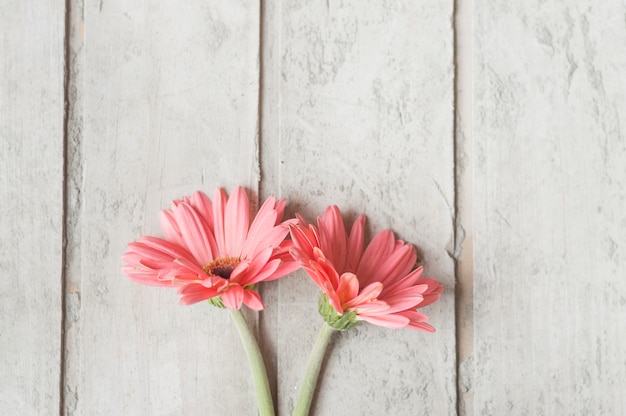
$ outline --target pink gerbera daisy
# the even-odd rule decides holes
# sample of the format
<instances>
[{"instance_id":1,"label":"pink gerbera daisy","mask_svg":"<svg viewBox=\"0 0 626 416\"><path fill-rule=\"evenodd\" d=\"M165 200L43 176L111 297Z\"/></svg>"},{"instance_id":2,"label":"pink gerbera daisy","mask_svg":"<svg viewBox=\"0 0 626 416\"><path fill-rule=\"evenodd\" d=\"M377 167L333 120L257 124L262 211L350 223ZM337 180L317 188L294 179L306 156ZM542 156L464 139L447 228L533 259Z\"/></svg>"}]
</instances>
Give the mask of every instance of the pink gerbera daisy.
<instances>
[{"instance_id":1,"label":"pink gerbera daisy","mask_svg":"<svg viewBox=\"0 0 626 416\"><path fill-rule=\"evenodd\" d=\"M318 226L309 225L300 217L300 223L290 227L294 246L291 250L292 255L308 273L324 294L320 303L320 311L329 325L337 329L347 329L362 321L390 328L400 328L405 327L432 332L434 328L426 322L429 318L415 310L430 304L439 299L443 286L433 279L422 278L422 267L415 268L417 257L415 248L411 245L396 239L391 231L387 230L378 233L364 250L364 233L365 215L358 216L348 236L339 208L330 205L317 221Z\"/></svg>"},{"instance_id":2,"label":"pink gerbera daisy","mask_svg":"<svg viewBox=\"0 0 626 416\"><path fill-rule=\"evenodd\" d=\"M128 245L128 250L122 257L126 265L123 270L131 279L142 284L171 287L179 287L182 304L191 304L210 299L214 303L233 310L239 310L243 304L254 310L265 309L259 294L252 288L256 283L277 279L291 273L298 267L289 254L290 242L284 241L294 220L281 222L285 206L285 199L276 201L273 197L267 199L251 223L249 202L245 189L237 186L229 198L223 189L216 189L212 202L203 192L196 192L192 196L173 201L171 209L162 211L160 219L164 238L145 236Z\"/></svg>"}]
</instances>

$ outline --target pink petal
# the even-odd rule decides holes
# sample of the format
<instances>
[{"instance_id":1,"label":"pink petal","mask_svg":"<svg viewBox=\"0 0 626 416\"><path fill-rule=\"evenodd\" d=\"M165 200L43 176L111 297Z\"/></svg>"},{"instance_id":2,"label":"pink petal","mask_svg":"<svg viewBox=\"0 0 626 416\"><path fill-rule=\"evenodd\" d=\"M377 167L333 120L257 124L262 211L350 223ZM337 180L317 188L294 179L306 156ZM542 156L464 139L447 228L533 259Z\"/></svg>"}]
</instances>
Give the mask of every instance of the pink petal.
<instances>
[{"instance_id":1,"label":"pink petal","mask_svg":"<svg viewBox=\"0 0 626 416\"><path fill-rule=\"evenodd\" d=\"M390 308L388 304L383 301L377 300L357 304L349 309L356 309L358 315L365 315L372 316L383 315L387 314ZM345 305L343 306L347 309Z\"/></svg>"},{"instance_id":2,"label":"pink petal","mask_svg":"<svg viewBox=\"0 0 626 416\"><path fill-rule=\"evenodd\" d=\"M205 221L209 228L209 229L214 230L213 215L212 202L208 196L202 192L197 191L188 199L188 203L194 208Z\"/></svg>"},{"instance_id":3,"label":"pink petal","mask_svg":"<svg viewBox=\"0 0 626 416\"><path fill-rule=\"evenodd\" d=\"M191 259L194 257L186 249L169 241L154 237L145 236L141 238L136 242L128 244L129 252L134 252L146 258L161 259L165 260L166 259L173 260L177 258L187 258Z\"/></svg>"},{"instance_id":4,"label":"pink petal","mask_svg":"<svg viewBox=\"0 0 626 416\"><path fill-rule=\"evenodd\" d=\"M408 292L405 294L399 294L395 296L391 297L385 297L384 301L390 305L390 309L387 313L393 313L398 312L417 307L424 299L423 295L413 292Z\"/></svg>"},{"instance_id":5,"label":"pink petal","mask_svg":"<svg viewBox=\"0 0 626 416\"><path fill-rule=\"evenodd\" d=\"M349 237L347 251L346 266L345 264L346 271L356 272L358 268L363 252L364 242L364 227L366 219L364 215L360 215L354 223L353 223Z\"/></svg>"},{"instance_id":6,"label":"pink petal","mask_svg":"<svg viewBox=\"0 0 626 416\"><path fill-rule=\"evenodd\" d=\"M136 282L144 285L153 286L171 287L172 285L171 281L167 280L162 280L158 278L158 271L151 270L147 269L141 269L129 266L122 267L122 270L130 279Z\"/></svg>"},{"instance_id":7,"label":"pink petal","mask_svg":"<svg viewBox=\"0 0 626 416\"><path fill-rule=\"evenodd\" d=\"M377 271L379 266L392 251L395 246L395 240L392 232L388 230L384 230L377 234L365 250L361 259L358 269L356 273L362 283L376 281Z\"/></svg>"},{"instance_id":8,"label":"pink petal","mask_svg":"<svg viewBox=\"0 0 626 416\"><path fill-rule=\"evenodd\" d=\"M411 245L403 244L401 246L396 248L379 266L377 273L380 277L378 280L386 285L391 284L403 277L412 270L415 265L417 256L415 248Z\"/></svg>"},{"instance_id":9,"label":"pink petal","mask_svg":"<svg viewBox=\"0 0 626 416\"><path fill-rule=\"evenodd\" d=\"M277 214L277 218L274 225L278 225L278 224L283 217L284 216L284 212L286 205L286 200L287 199L283 198L276 201L275 204L274 208Z\"/></svg>"},{"instance_id":10,"label":"pink petal","mask_svg":"<svg viewBox=\"0 0 626 416\"><path fill-rule=\"evenodd\" d=\"M345 226L339 208L333 205L328 207L325 211L321 219L318 219L318 226L320 234L320 249L324 252L326 257L332 262L339 273L344 272L346 261L346 253L347 239Z\"/></svg>"},{"instance_id":11,"label":"pink petal","mask_svg":"<svg viewBox=\"0 0 626 416\"><path fill-rule=\"evenodd\" d=\"M434 279L425 278L423 279L419 279L417 283L422 284L427 284L428 288L424 295L424 301L419 304L418 308L420 308L427 306L433 303L439 299L441 295L444 290L444 286L440 284Z\"/></svg>"},{"instance_id":12,"label":"pink petal","mask_svg":"<svg viewBox=\"0 0 626 416\"><path fill-rule=\"evenodd\" d=\"M333 287L328 284L328 278L325 273L318 268L315 263L311 262L311 263L302 264L301 266L307 273L318 287L323 290L328 286Z\"/></svg>"},{"instance_id":13,"label":"pink petal","mask_svg":"<svg viewBox=\"0 0 626 416\"><path fill-rule=\"evenodd\" d=\"M161 228L166 239L174 243L182 246L184 243L181 237L180 230L172 213L170 210L165 210L160 212L160 222Z\"/></svg>"},{"instance_id":14,"label":"pink petal","mask_svg":"<svg viewBox=\"0 0 626 416\"><path fill-rule=\"evenodd\" d=\"M217 255L214 236L208 226L191 206L185 203L181 203L177 207L173 209L173 214L180 231L182 239L185 245L193 255L199 265L209 264Z\"/></svg>"},{"instance_id":15,"label":"pink petal","mask_svg":"<svg viewBox=\"0 0 626 416\"><path fill-rule=\"evenodd\" d=\"M202 276L204 278L206 277L206 273L192 261L185 258L179 258L174 261L175 264L180 265L181 269L186 269L187 273L189 273L194 274L198 276Z\"/></svg>"},{"instance_id":16,"label":"pink petal","mask_svg":"<svg viewBox=\"0 0 626 416\"><path fill-rule=\"evenodd\" d=\"M346 305L345 304L350 301L358 295L359 287L359 282L356 276L352 273L345 273L340 276L339 283L338 287L336 291L340 299L342 304Z\"/></svg>"},{"instance_id":17,"label":"pink petal","mask_svg":"<svg viewBox=\"0 0 626 416\"><path fill-rule=\"evenodd\" d=\"M259 251L269 247L274 248L280 245L289 232L289 228L283 225L279 225L272 228L264 234L260 234L250 235L244 246L241 258L249 258L258 254Z\"/></svg>"},{"instance_id":18,"label":"pink petal","mask_svg":"<svg viewBox=\"0 0 626 416\"><path fill-rule=\"evenodd\" d=\"M224 221L225 243L225 251L220 254L234 257L240 257L244 242L248 234L248 228L250 224L250 211L248 197L243 187L237 186L231 194L226 204Z\"/></svg>"},{"instance_id":19,"label":"pink petal","mask_svg":"<svg viewBox=\"0 0 626 416\"><path fill-rule=\"evenodd\" d=\"M397 314L404 316L405 316L411 320L413 322L424 322L428 321L429 317L425 315L415 311L409 310L408 311L404 311Z\"/></svg>"},{"instance_id":20,"label":"pink petal","mask_svg":"<svg viewBox=\"0 0 626 416\"><path fill-rule=\"evenodd\" d=\"M281 218L275 208L275 201L273 197L269 197L263 204L257 213L250 226L248 233L249 239L254 239L255 236L264 235L276 225L277 221Z\"/></svg>"},{"instance_id":21,"label":"pink petal","mask_svg":"<svg viewBox=\"0 0 626 416\"><path fill-rule=\"evenodd\" d=\"M225 207L228 197L224 189L219 188L214 192L213 205L213 213L214 235L219 253L224 256L225 250L225 230L224 225L225 211Z\"/></svg>"},{"instance_id":22,"label":"pink petal","mask_svg":"<svg viewBox=\"0 0 626 416\"><path fill-rule=\"evenodd\" d=\"M287 260L283 260L277 259L281 261L278 267L275 271L273 275L272 279L265 279L268 280L273 280L284 277L294 272L300 268L300 266L297 262L290 259L286 261Z\"/></svg>"},{"instance_id":23,"label":"pink petal","mask_svg":"<svg viewBox=\"0 0 626 416\"><path fill-rule=\"evenodd\" d=\"M311 240L310 235L305 230L302 226L291 226L290 228L291 238L294 244L295 250L290 250L295 259L300 261L306 259L311 259L314 257L313 252L313 248L317 246L317 242Z\"/></svg>"},{"instance_id":24,"label":"pink petal","mask_svg":"<svg viewBox=\"0 0 626 416\"><path fill-rule=\"evenodd\" d=\"M137 242L128 244L128 250L121 258L127 265L122 269L130 278L142 284L158 286L170 286L174 278L179 274L187 276L191 275L195 280L197 268L192 262L191 272L187 267L182 267L177 263L179 260L184 261L188 258L192 258L191 254L181 247L166 240L152 237L143 237Z\"/></svg>"},{"instance_id":25,"label":"pink petal","mask_svg":"<svg viewBox=\"0 0 626 416\"><path fill-rule=\"evenodd\" d=\"M249 308L253 310L258 311L265 309L265 307L258 293L252 290L244 290L244 298L243 303Z\"/></svg>"},{"instance_id":26,"label":"pink petal","mask_svg":"<svg viewBox=\"0 0 626 416\"><path fill-rule=\"evenodd\" d=\"M359 315L360 318L372 324L393 329L396 329L406 327L410 322L409 318L403 316L397 315L392 314L393 315L368 316L370 315Z\"/></svg>"},{"instance_id":27,"label":"pink petal","mask_svg":"<svg viewBox=\"0 0 626 416\"><path fill-rule=\"evenodd\" d=\"M407 328L412 329L419 330L427 332L436 332L436 329L430 325L426 323L417 323L411 322L407 327Z\"/></svg>"},{"instance_id":28,"label":"pink petal","mask_svg":"<svg viewBox=\"0 0 626 416\"><path fill-rule=\"evenodd\" d=\"M250 266L247 272L253 274L258 273L268 262L273 254L274 251L272 247L265 248L267 249L259 251L257 255L250 259Z\"/></svg>"},{"instance_id":29,"label":"pink petal","mask_svg":"<svg viewBox=\"0 0 626 416\"><path fill-rule=\"evenodd\" d=\"M350 301L346 303L345 307L350 308L354 307L357 305L366 303L375 300L381 292L383 288L382 284L378 282L374 282L364 288L359 295L355 297Z\"/></svg>"},{"instance_id":30,"label":"pink petal","mask_svg":"<svg viewBox=\"0 0 626 416\"><path fill-rule=\"evenodd\" d=\"M241 309L243 303L244 297L244 291L243 287L237 284L229 285L227 289L223 292L221 294L222 299L225 307L229 309L237 310Z\"/></svg>"},{"instance_id":31,"label":"pink petal","mask_svg":"<svg viewBox=\"0 0 626 416\"><path fill-rule=\"evenodd\" d=\"M327 259L323 258L318 258L315 263L318 268L323 271L323 272L327 278L327 282L334 288L337 288L339 284L339 276L337 271L331 263Z\"/></svg>"},{"instance_id":32,"label":"pink petal","mask_svg":"<svg viewBox=\"0 0 626 416\"><path fill-rule=\"evenodd\" d=\"M330 305L340 314L344 314L345 310L341 303L341 301L339 297L335 291L334 288L327 284L322 288L323 293L327 295Z\"/></svg>"},{"instance_id":33,"label":"pink petal","mask_svg":"<svg viewBox=\"0 0 626 416\"><path fill-rule=\"evenodd\" d=\"M420 267L414 270L405 276L393 283L385 285L385 287L381 295L382 296L390 295L394 293L399 290L416 285L420 279L424 268L420 266Z\"/></svg>"},{"instance_id":34,"label":"pink petal","mask_svg":"<svg viewBox=\"0 0 626 416\"><path fill-rule=\"evenodd\" d=\"M410 319L409 328L429 332L435 332L435 328L425 322L429 319L427 316L422 314L415 311L404 311L397 314L403 316L404 316Z\"/></svg>"},{"instance_id":35,"label":"pink petal","mask_svg":"<svg viewBox=\"0 0 626 416\"><path fill-rule=\"evenodd\" d=\"M184 286L180 288L178 292L181 296L180 303L185 305L189 305L203 301L209 299L218 295L217 288L214 287L208 288L198 283L192 283Z\"/></svg>"},{"instance_id":36,"label":"pink petal","mask_svg":"<svg viewBox=\"0 0 626 416\"><path fill-rule=\"evenodd\" d=\"M270 281L275 280L284 276L277 273L278 270L281 264L281 261L277 259L269 261L256 275L250 274L250 278L245 279L246 285L251 284L255 284L259 282L266 281Z\"/></svg>"}]
</instances>

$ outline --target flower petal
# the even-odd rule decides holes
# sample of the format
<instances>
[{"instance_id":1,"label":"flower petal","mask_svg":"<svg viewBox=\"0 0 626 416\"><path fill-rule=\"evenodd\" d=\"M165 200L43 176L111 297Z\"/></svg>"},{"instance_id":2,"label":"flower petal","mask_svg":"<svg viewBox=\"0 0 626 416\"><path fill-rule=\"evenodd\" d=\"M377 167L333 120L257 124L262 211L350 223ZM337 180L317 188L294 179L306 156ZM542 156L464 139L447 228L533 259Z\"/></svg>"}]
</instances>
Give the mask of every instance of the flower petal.
<instances>
[{"instance_id":1,"label":"flower petal","mask_svg":"<svg viewBox=\"0 0 626 416\"><path fill-rule=\"evenodd\" d=\"M205 194L203 192L197 191L190 197L186 199L187 203L192 206L205 221L209 228L209 229L214 230L213 217L212 200Z\"/></svg>"},{"instance_id":2,"label":"flower petal","mask_svg":"<svg viewBox=\"0 0 626 416\"><path fill-rule=\"evenodd\" d=\"M340 276L339 281L338 287L336 291L340 299L342 304L350 301L358 295L359 287L359 282L356 275L352 273L345 273Z\"/></svg>"},{"instance_id":3,"label":"flower petal","mask_svg":"<svg viewBox=\"0 0 626 416\"><path fill-rule=\"evenodd\" d=\"M388 230L383 230L375 236L365 250L356 273L362 283L370 283L376 280L378 266L383 262L385 258L391 254L395 245L395 239L392 232Z\"/></svg>"},{"instance_id":4,"label":"flower petal","mask_svg":"<svg viewBox=\"0 0 626 416\"><path fill-rule=\"evenodd\" d=\"M379 282L374 282L367 286L360 292L358 296L354 297L351 301L345 303L345 308L351 308L356 307L361 304L373 301L377 298L383 289L383 285Z\"/></svg>"},{"instance_id":5,"label":"flower petal","mask_svg":"<svg viewBox=\"0 0 626 416\"><path fill-rule=\"evenodd\" d=\"M393 329L396 329L405 327L410 324L410 319L404 316L393 314L389 315L379 315L375 316L363 315L359 315L360 318L372 324Z\"/></svg>"},{"instance_id":6,"label":"flower petal","mask_svg":"<svg viewBox=\"0 0 626 416\"><path fill-rule=\"evenodd\" d=\"M345 264L346 271L356 272L357 270L363 254L364 240L364 227L366 219L364 215L361 214L353 224L351 230L348 242L347 251L346 266Z\"/></svg>"},{"instance_id":7,"label":"flower petal","mask_svg":"<svg viewBox=\"0 0 626 416\"><path fill-rule=\"evenodd\" d=\"M226 254L225 247L225 230L224 226L225 208L228 197L224 189L222 188L217 188L214 194L213 203L213 213L214 235L219 253L222 255Z\"/></svg>"},{"instance_id":8,"label":"flower petal","mask_svg":"<svg viewBox=\"0 0 626 416\"><path fill-rule=\"evenodd\" d=\"M318 218L318 227L320 231L320 249L324 252L326 257L333 263L338 273L343 273L345 268L347 239L345 226L340 212L338 207L333 205L328 207L323 214L322 218Z\"/></svg>"},{"instance_id":9,"label":"flower petal","mask_svg":"<svg viewBox=\"0 0 626 416\"><path fill-rule=\"evenodd\" d=\"M307 233L307 229L299 225L294 226L290 226L290 233L294 246L295 250L290 250L291 255L298 261L303 261L312 260L314 256L313 252L313 248L318 246L318 242L314 240L311 233Z\"/></svg>"},{"instance_id":10,"label":"flower petal","mask_svg":"<svg viewBox=\"0 0 626 416\"><path fill-rule=\"evenodd\" d=\"M380 276L380 281L384 284L393 283L404 276L411 271L415 264L417 257L415 248L411 245L402 243L387 257L381 263L376 275Z\"/></svg>"},{"instance_id":11,"label":"flower petal","mask_svg":"<svg viewBox=\"0 0 626 416\"><path fill-rule=\"evenodd\" d=\"M243 303L249 308L253 310L258 311L265 309L265 306L262 301L258 293L252 290L244 290L244 298Z\"/></svg>"},{"instance_id":12,"label":"flower petal","mask_svg":"<svg viewBox=\"0 0 626 416\"><path fill-rule=\"evenodd\" d=\"M428 289L423 294L424 298L423 302L421 302L418 308L421 308L429 305L438 300L444 290L444 286L437 281L433 279L428 278L418 279L417 283L422 284L428 285Z\"/></svg>"},{"instance_id":13,"label":"flower petal","mask_svg":"<svg viewBox=\"0 0 626 416\"><path fill-rule=\"evenodd\" d=\"M261 207L250 225L248 233L248 240L255 240L259 235L264 235L275 226L280 218L275 208L275 201L274 197L270 196L266 200Z\"/></svg>"},{"instance_id":14,"label":"flower petal","mask_svg":"<svg viewBox=\"0 0 626 416\"><path fill-rule=\"evenodd\" d=\"M413 311L405 311L397 314L403 316L404 316L410 319L409 328L429 332L435 332L435 328L425 322L429 319L427 316L417 312Z\"/></svg>"},{"instance_id":15,"label":"flower petal","mask_svg":"<svg viewBox=\"0 0 626 416\"><path fill-rule=\"evenodd\" d=\"M180 230L181 238L185 245L193 255L199 265L209 264L217 255L215 239L211 231L208 226L194 209L186 203L180 203L177 207L173 208L173 215Z\"/></svg>"},{"instance_id":16,"label":"flower petal","mask_svg":"<svg viewBox=\"0 0 626 416\"><path fill-rule=\"evenodd\" d=\"M224 221L225 243L225 251L220 254L232 257L240 257L244 243L248 234L248 228L250 224L249 202L248 197L243 187L237 186L231 194L226 204Z\"/></svg>"},{"instance_id":17,"label":"flower petal","mask_svg":"<svg viewBox=\"0 0 626 416\"><path fill-rule=\"evenodd\" d=\"M244 297L244 291L243 287L237 284L228 285L227 289L221 293L222 300L226 308L234 310L240 310L243 303Z\"/></svg>"},{"instance_id":18,"label":"flower petal","mask_svg":"<svg viewBox=\"0 0 626 416\"><path fill-rule=\"evenodd\" d=\"M164 210L160 212L160 225L166 240L170 241L176 244L183 246L184 242L181 236L180 229L171 211L169 210Z\"/></svg>"},{"instance_id":19,"label":"flower petal","mask_svg":"<svg viewBox=\"0 0 626 416\"><path fill-rule=\"evenodd\" d=\"M279 225L271 228L264 234L260 234L250 235L244 246L241 258L250 258L257 255L262 250L269 247L274 248L281 244L289 232L289 229L287 225Z\"/></svg>"},{"instance_id":20,"label":"flower petal","mask_svg":"<svg viewBox=\"0 0 626 416\"><path fill-rule=\"evenodd\" d=\"M423 271L423 267L422 265L405 276L390 284L385 285L385 287L381 296L386 296L392 294L398 290L415 285L419 281Z\"/></svg>"},{"instance_id":21,"label":"flower petal","mask_svg":"<svg viewBox=\"0 0 626 416\"><path fill-rule=\"evenodd\" d=\"M180 303L185 305L189 305L203 301L209 299L218 295L218 289L215 287L206 287L199 283L191 283L181 287L178 292L181 296Z\"/></svg>"}]
</instances>

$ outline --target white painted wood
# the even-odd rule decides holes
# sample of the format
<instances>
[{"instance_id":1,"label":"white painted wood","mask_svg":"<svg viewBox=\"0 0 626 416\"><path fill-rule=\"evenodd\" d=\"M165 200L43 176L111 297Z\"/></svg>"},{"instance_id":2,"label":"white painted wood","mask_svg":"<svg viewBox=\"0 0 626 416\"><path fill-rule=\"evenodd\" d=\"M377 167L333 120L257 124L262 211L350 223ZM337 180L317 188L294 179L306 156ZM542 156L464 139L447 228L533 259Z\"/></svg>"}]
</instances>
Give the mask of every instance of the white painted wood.
<instances>
[{"instance_id":1,"label":"white painted wood","mask_svg":"<svg viewBox=\"0 0 626 416\"><path fill-rule=\"evenodd\" d=\"M57 414L60 404L59 385L61 369L63 186L63 68L64 8L62 2L6 1L0 4L0 118L0 235L0 388L0 413L10 415Z\"/></svg>"},{"instance_id":2,"label":"white painted wood","mask_svg":"<svg viewBox=\"0 0 626 416\"><path fill-rule=\"evenodd\" d=\"M456 414L453 263L445 248L453 249L453 63L451 19L452 2L351 2L323 1L309 2L275 1L266 7L264 98L263 136L266 159L277 164L268 171L272 183L291 204L291 209L313 220L329 203L341 206L349 219L364 211L368 216L370 233L391 227L399 237L416 244L423 252L428 273L442 281L448 288L441 302L427 309L437 333L433 335L405 330L396 331L365 325L336 337L312 413L320 415L408 414ZM274 293L279 303L264 316L276 346L280 415L290 414L311 347L322 321L317 312L318 290L302 272L276 283Z\"/></svg>"},{"instance_id":3,"label":"white painted wood","mask_svg":"<svg viewBox=\"0 0 626 416\"><path fill-rule=\"evenodd\" d=\"M311 220L332 202L341 206L348 220L365 211L370 235L387 227L422 250L428 273L446 284L444 299L426 310L438 332L434 335L365 325L337 337L326 364L314 414L457 414L456 357L459 353L460 414L624 414L626 291L626 176L625 5L619 0L556 2L457 1L457 131L453 130L452 0L438 2L276 1L255 1L127 2L116 0L83 3L77 0L70 3L69 117L66 160L63 141L65 4L9 1L0 5L0 269L0 406L3 414L54 414L81 415L256 414L256 405L245 356L228 313L203 305L180 307L174 290L137 286L119 272L125 245L144 234L159 235L158 214L171 200L201 189L211 193L216 186L246 185L252 194L287 196L290 214L298 210ZM281 416L291 413L296 390L321 321L315 308L319 291L302 272L263 289L267 306L259 325ZM462 288L456 317L460 328L455 341L454 256L458 256ZM63 162L68 166L65 271L63 277ZM262 52L261 120L259 116L259 47ZM65 363L61 364L63 312L65 316ZM474 17L472 28L458 15ZM464 235L464 253L455 252Z\"/></svg>"},{"instance_id":4,"label":"white painted wood","mask_svg":"<svg viewBox=\"0 0 626 416\"><path fill-rule=\"evenodd\" d=\"M171 200L201 189L211 194L216 186L245 185L255 196L259 179L257 152L259 9L256 2L226 0L217 2L105 1L84 4L84 83L79 92L84 103L82 144L83 160L82 236L80 298L80 340L70 359L80 362L80 379L75 384L77 400L71 414L136 415L255 414L256 405L248 364L229 313L204 304L182 307L174 290L136 285L120 273L121 257L127 243L145 234L159 235L158 212L169 207Z\"/></svg>"},{"instance_id":5,"label":"white painted wood","mask_svg":"<svg viewBox=\"0 0 626 416\"><path fill-rule=\"evenodd\" d=\"M626 136L624 130L626 123L626 27L624 21L626 6L623 1L520 2L475 0L475 8L475 187L474 376L474 415L556 415L573 414L614 415L626 413L624 385L626 378L626 283L625 277L626 255Z\"/></svg>"}]
</instances>

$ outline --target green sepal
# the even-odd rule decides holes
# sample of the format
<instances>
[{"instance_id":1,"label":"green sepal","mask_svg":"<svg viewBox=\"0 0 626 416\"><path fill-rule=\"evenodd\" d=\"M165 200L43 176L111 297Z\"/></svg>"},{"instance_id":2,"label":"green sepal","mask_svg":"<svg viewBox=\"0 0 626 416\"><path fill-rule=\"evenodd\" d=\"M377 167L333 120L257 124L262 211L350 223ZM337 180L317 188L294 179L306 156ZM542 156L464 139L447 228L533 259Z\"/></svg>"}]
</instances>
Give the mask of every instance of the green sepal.
<instances>
[{"instance_id":1,"label":"green sepal","mask_svg":"<svg viewBox=\"0 0 626 416\"><path fill-rule=\"evenodd\" d=\"M352 328L359 324L356 312L352 310L340 315L330 303L327 295L324 294L320 297L318 311L328 325L334 329L344 331Z\"/></svg>"},{"instance_id":2,"label":"green sepal","mask_svg":"<svg viewBox=\"0 0 626 416\"><path fill-rule=\"evenodd\" d=\"M207 299L209 300L207 301L212 305L219 308L224 309L225 309L225 307L222 299L221 296L216 296L212 298Z\"/></svg>"},{"instance_id":3,"label":"green sepal","mask_svg":"<svg viewBox=\"0 0 626 416\"><path fill-rule=\"evenodd\" d=\"M219 308L224 309L226 308L224 304L221 296L216 296L208 299L208 302L212 305ZM250 285L243 286L245 290L249 290L254 288L254 284Z\"/></svg>"}]
</instances>

